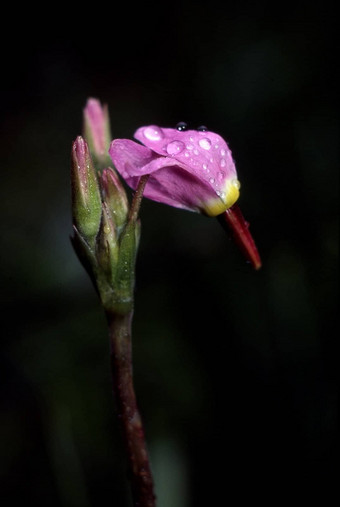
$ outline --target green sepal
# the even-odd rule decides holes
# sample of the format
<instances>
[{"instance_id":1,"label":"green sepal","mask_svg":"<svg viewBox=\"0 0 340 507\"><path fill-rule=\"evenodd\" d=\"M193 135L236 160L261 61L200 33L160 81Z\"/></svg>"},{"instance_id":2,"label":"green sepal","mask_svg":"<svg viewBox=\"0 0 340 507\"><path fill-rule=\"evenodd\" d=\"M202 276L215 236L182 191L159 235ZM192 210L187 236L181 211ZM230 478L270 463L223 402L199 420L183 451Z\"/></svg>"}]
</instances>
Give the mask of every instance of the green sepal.
<instances>
[{"instance_id":1,"label":"green sepal","mask_svg":"<svg viewBox=\"0 0 340 507\"><path fill-rule=\"evenodd\" d=\"M82 238L84 238L87 242L93 248L95 244L95 239L98 233L101 221L102 208L101 205L101 196L96 171L93 164L86 141L82 137L78 136L72 147L71 181L72 185L72 206L73 222Z\"/></svg>"}]
</instances>

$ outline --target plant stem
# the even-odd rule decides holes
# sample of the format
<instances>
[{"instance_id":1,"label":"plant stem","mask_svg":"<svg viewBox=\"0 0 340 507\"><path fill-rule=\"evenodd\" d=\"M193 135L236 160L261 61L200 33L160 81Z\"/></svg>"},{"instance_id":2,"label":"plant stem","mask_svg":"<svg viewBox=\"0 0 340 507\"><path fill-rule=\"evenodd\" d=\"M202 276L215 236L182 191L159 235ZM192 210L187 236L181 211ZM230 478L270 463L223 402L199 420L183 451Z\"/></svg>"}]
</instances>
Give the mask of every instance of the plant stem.
<instances>
[{"instance_id":1,"label":"plant stem","mask_svg":"<svg viewBox=\"0 0 340 507\"><path fill-rule=\"evenodd\" d=\"M132 311L126 314L107 312L107 317L109 329L111 365L113 388L127 453L129 477L131 481L133 499L135 507L156 507L155 496L153 490L153 482L142 422L137 406L135 393L133 384L131 334Z\"/></svg>"}]
</instances>

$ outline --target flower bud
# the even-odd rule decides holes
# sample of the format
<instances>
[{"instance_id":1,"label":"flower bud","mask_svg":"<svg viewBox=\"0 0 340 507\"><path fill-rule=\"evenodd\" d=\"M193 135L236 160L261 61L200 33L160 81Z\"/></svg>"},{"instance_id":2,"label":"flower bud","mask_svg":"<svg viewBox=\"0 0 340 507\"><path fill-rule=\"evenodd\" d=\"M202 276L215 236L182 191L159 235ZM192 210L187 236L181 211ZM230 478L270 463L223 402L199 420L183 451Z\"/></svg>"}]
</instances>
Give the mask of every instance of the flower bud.
<instances>
[{"instance_id":1,"label":"flower bud","mask_svg":"<svg viewBox=\"0 0 340 507\"><path fill-rule=\"evenodd\" d=\"M140 228L139 221L135 222L128 222L125 227L119 239L119 256L116 268L116 274L115 272L118 300L127 304L131 304L133 298L135 267L136 256L137 252Z\"/></svg>"},{"instance_id":2,"label":"flower bud","mask_svg":"<svg viewBox=\"0 0 340 507\"><path fill-rule=\"evenodd\" d=\"M113 218L106 202L102 202L102 218L100 230L96 242L96 255L99 268L105 272L108 279L111 283L115 271L118 260L118 241L117 234Z\"/></svg>"},{"instance_id":3,"label":"flower bud","mask_svg":"<svg viewBox=\"0 0 340 507\"><path fill-rule=\"evenodd\" d=\"M100 190L95 169L92 162L87 143L80 135L74 142L72 148L71 174L72 192L72 204L73 222L79 233L91 246L94 246L94 241L100 227L102 211Z\"/></svg>"},{"instance_id":4,"label":"flower bud","mask_svg":"<svg viewBox=\"0 0 340 507\"><path fill-rule=\"evenodd\" d=\"M103 168L110 160L108 153L108 149L110 144L111 138L109 115L107 106L101 106L100 101L93 98L89 98L83 112L83 133L89 145L91 153L97 163Z\"/></svg>"},{"instance_id":5,"label":"flower bud","mask_svg":"<svg viewBox=\"0 0 340 507\"><path fill-rule=\"evenodd\" d=\"M126 222L129 209L129 205L126 193L115 171L111 167L103 170L101 177L101 187L104 201L111 213L113 221L119 233L122 227Z\"/></svg>"}]
</instances>

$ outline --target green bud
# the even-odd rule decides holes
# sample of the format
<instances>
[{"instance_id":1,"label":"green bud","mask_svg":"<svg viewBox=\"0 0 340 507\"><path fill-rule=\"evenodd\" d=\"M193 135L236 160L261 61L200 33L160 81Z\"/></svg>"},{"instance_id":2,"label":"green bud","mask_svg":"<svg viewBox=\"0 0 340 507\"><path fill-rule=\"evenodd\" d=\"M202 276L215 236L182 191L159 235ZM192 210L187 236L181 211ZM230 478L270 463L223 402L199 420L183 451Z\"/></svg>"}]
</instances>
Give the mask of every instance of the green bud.
<instances>
[{"instance_id":1,"label":"green bud","mask_svg":"<svg viewBox=\"0 0 340 507\"><path fill-rule=\"evenodd\" d=\"M100 190L96 173L89 151L86 141L79 135L74 142L72 148L71 176L72 190L72 204L73 222L79 233L83 238L86 241L93 247L100 227L102 211Z\"/></svg>"},{"instance_id":2,"label":"green bud","mask_svg":"<svg viewBox=\"0 0 340 507\"><path fill-rule=\"evenodd\" d=\"M126 224L129 209L129 205L125 190L116 173L111 167L103 170L101 177L101 187L104 201L105 201L112 215L113 220L118 231Z\"/></svg>"},{"instance_id":3,"label":"green bud","mask_svg":"<svg viewBox=\"0 0 340 507\"><path fill-rule=\"evenodd\" d=\"M138 233L136 230L136 226L139 230L139 225L136 225L136 222L128 222L120 237L119 246L119 256L115 276L116 286L119 292L119 300L128 304L132 304L134 287L135 271L135 265L137 250L137 243Z\"/></svg>"},{"instance_id":4,"label":"green bud","mask_svg":"<svg viewBox=\"0 0 340 507\"><path fill-rule=\"evenodd\" d=\"M100 230L96 242L96 254L98 265L104 272L110 284L112 284L118 260L118 238L114 222L110 210L105 201L102 204L102 218Z\"/></svg>"}]
</instances>

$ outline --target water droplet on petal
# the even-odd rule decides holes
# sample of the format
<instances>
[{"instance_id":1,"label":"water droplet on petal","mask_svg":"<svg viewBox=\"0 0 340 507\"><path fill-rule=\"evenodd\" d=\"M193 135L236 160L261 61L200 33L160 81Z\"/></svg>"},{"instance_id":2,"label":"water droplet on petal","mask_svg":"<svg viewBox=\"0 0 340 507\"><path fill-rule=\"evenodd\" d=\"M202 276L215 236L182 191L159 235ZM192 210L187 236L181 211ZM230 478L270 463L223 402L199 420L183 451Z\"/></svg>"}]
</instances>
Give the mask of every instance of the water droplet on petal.
<instances>
[{"instance_id":1,"label":"water droplet on petal","mask_svg":"<svg viewBox=\"0 0 340 507\"><path fill-rule=\"evenodd\" d=\"M225 167L226 165L226 161L223 157L220 161L220 167Z\"/></svg>"},{"instance_id":2,"label":"water droplet on petal","mask_svg":"<svg viewBox=\"0 0 340 507\"><path fill-rule=\"evenodd\" d=\"M199 151L195 148L193 151L193 152L195 155L199 155Z\"/></svg>"},{"instance_id":3,"label":"water droplet on petal","mask_svg":"<svg viewBox=\"0 0 340 507\"><path fill-rule=\"evenodd\" d=\"M203 166L203 170L207 170L208 167L207 164L203 164L202 168Z\"/></svg>"},{"instance_id":4,"label":"water droplet on petal","mask_svg":"<svg viewBox=\"0 0 340 507\"><path fill-rule=\"evenodd\" d=\"M218 177L219 181L222 181L223 180L225 176L225 172L222 171L218 173Z\"/></svg>"},{"instance_id":5,"label":"water droplet on petal","mask_svg":"<svg viewBox=\"0 0 340 507\"><path fill-rule=\"evenodd\" d=\"M174 156L182 152L185 147L184 143L180 141L173 141L167 145L166 149L167 153L171 156Z\"/></svg>"},{"instance_id":6,"label":"water droplet on petal","mask_svg":"<svg viewBox=\"0 0 340 507\"><path fill-rule=\"evenodd\" d=\"M190 154L187 150L184 154L184 156L188 158L190 155Z\"/></svg>"},{"instance_id":7,"label":"water droplet on petal","mask_svg":"<svg viewBox=\"0 0 340 507\"><path fill-rule=\"evenodd\" d=\"M176 129L179 131L183 131L187 130L188 126L187 123L183 122L179 122L176 126Z\"/></svg>"},{"instance_id":8,"label":"water droplet on petal","mask_svg":"<svg viewBox=\"0 0 340 507\"><path fill-rule=\"evenodd\" d=\"M214 178L210 178L209 181L211 184L215 183L215 179Z\"/></svg>"},{"instance_id":9,"label":"water droplet on petal","mask_svg":"<svg viewBox=\"0 0 340 507\"><path fill-rule=\"evenodd\" d=\"M162 139L163 139L164 135L162 130L160 127L154 126L148 126L150 127L146 127L143 133L146 138L151 141L158 141Z\"/></svg>"},{"instance_id":10,"label":"water droplet on petal","mask_svg":"<svg viewBox=\"0 0 340 507\"><path fill-rule=\"evenodd\" d=\"M199 140L199 146L204 149L207 150L209 150L211 147L211 141L207 138L203 138Z\"/></svg>"},{"instance_id":11,"label":"water droplet on petal","mask_svg":"<svg viewBox=\"0 0 340 507\"><path fill-rule=\"evenodd\" d=\"M206 126L202 125L198 127L197 130L201 132L204 132L208 130L208 128Z\"/></svg>"},{"instance_id":12,"label":"water droplet on petal","mask_svg":"<svg viewBox=\"0 0 340 507\"><path fill-rule=\"evenodd\" d=\"M222 157L225 156L226 152L225 149L222 148L220 151L220 153Z\"/></svg>"}]
</instances>

